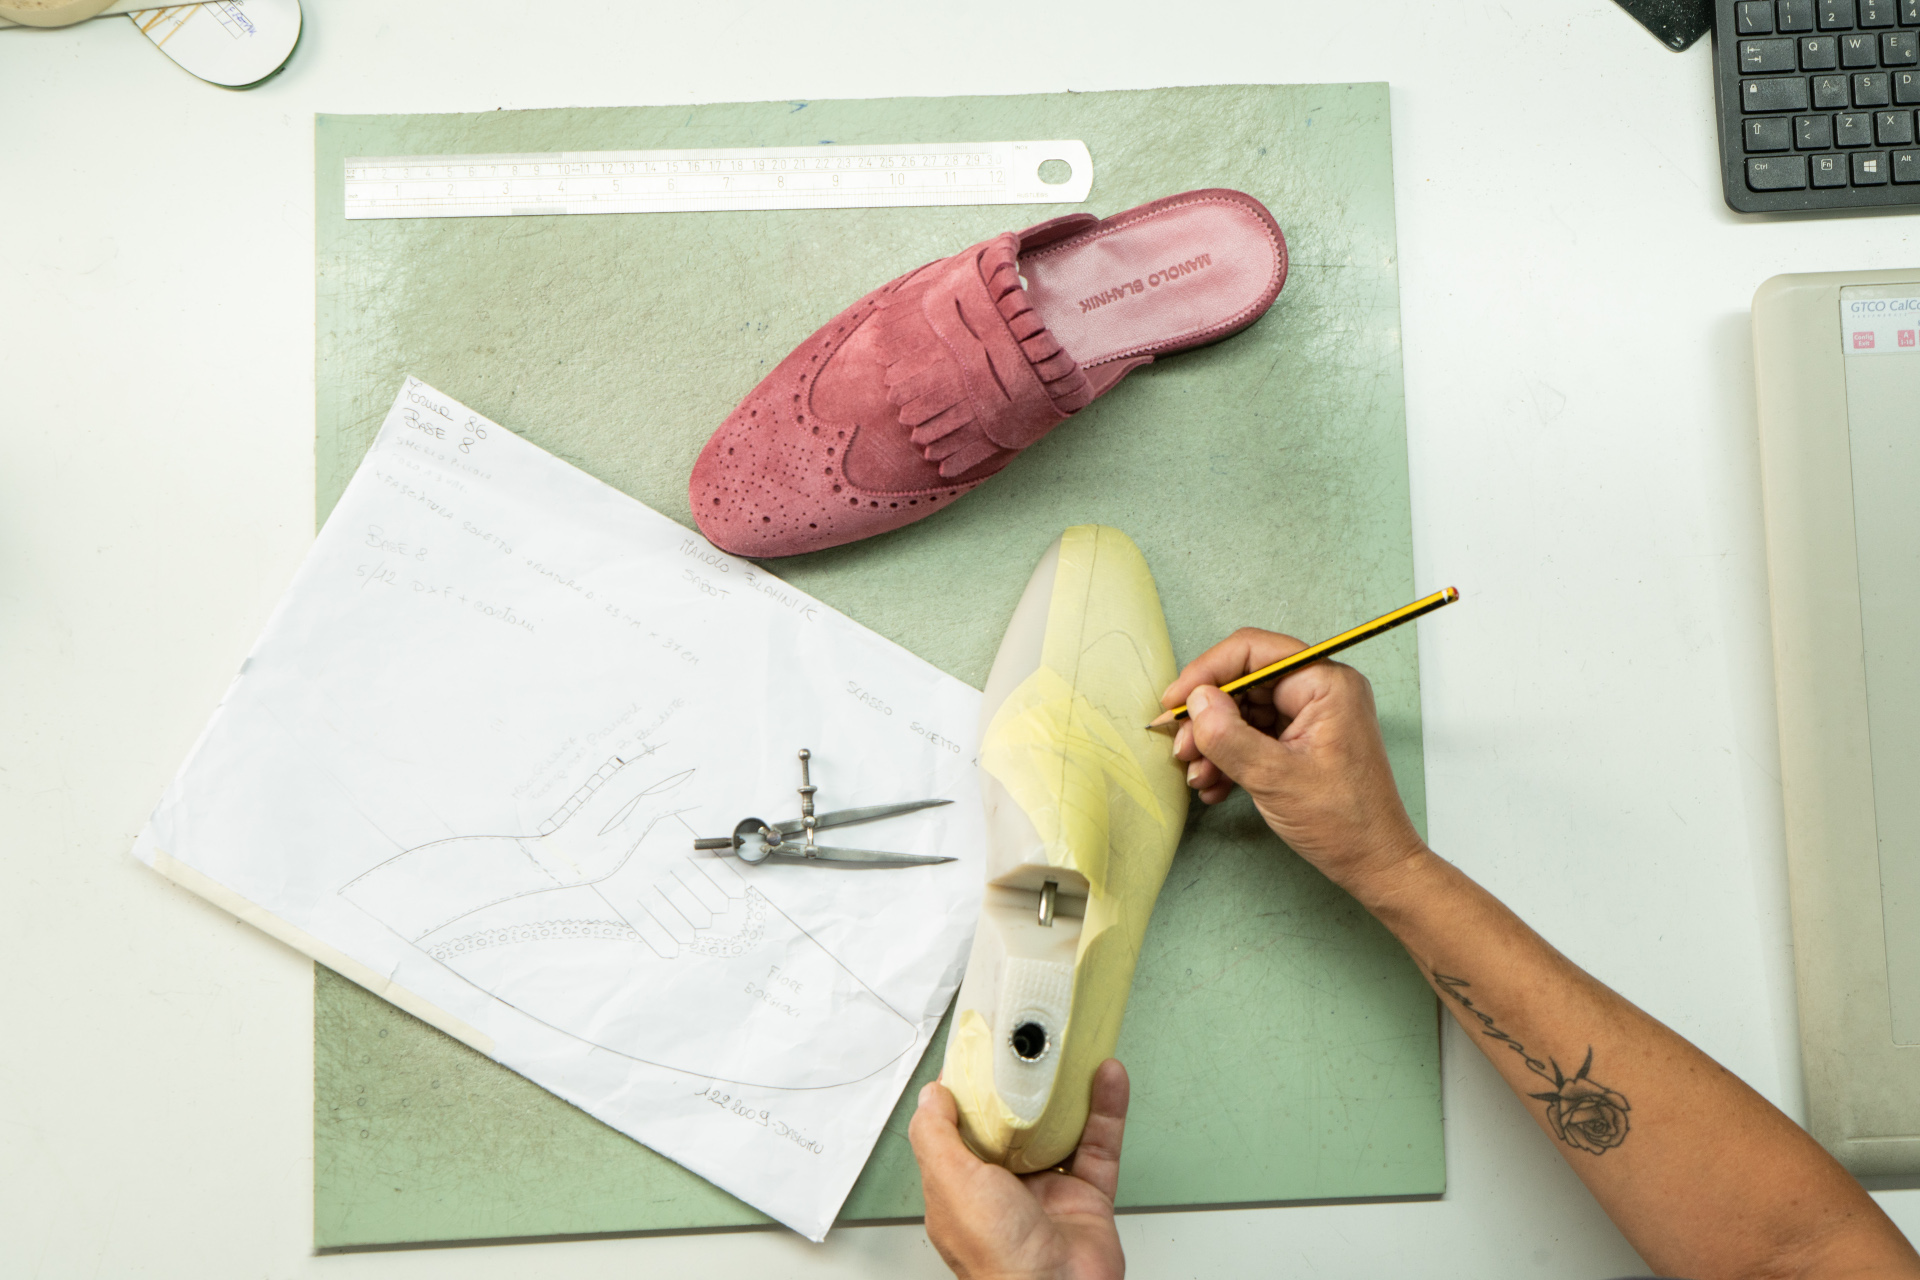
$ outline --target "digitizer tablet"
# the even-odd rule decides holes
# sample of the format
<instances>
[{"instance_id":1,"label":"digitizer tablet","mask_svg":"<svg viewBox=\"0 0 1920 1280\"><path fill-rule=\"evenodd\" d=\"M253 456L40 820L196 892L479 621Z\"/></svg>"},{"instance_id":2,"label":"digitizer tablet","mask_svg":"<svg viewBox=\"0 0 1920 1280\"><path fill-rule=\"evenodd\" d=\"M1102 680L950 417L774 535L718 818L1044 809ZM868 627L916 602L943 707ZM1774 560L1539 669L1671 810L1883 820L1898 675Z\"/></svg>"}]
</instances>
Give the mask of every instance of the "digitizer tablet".
<instances>
[{"instance_id":1,"label":"digitizer tablet","mask_svg":"<svg viewBox=\"0 0 1920 1280\"><path fill-rule=\"evenodd\" d=\"M1757 290L1752 313L1799 1018L1812 1133L1856 1175L1920 1173L1920 270L1778 276Z\"/></svg>"}]
</instances>

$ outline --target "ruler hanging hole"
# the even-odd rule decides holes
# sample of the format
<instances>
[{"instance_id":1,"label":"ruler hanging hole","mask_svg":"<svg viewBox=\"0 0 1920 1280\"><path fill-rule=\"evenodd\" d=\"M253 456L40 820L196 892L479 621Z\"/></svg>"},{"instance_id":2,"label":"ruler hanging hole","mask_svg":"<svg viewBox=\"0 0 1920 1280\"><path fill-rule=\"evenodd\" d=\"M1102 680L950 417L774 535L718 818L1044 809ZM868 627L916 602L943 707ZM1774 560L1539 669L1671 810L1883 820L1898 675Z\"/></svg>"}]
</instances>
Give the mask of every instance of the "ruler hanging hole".
<instances>
[{"instance_id":1,"label":"ruler hanging hole","mask_svg":"<svg viewBox=\"0 0 1920 1280\"><path fill-rule=\"evenodd\" d=\"M1037 175L1042 182L1051 185L1060 185L1070 181L1073 175L1073 168L1067 161L1059 159L1050 159L1043 162L1038 168Z\"/></svg>"}]
</instances>

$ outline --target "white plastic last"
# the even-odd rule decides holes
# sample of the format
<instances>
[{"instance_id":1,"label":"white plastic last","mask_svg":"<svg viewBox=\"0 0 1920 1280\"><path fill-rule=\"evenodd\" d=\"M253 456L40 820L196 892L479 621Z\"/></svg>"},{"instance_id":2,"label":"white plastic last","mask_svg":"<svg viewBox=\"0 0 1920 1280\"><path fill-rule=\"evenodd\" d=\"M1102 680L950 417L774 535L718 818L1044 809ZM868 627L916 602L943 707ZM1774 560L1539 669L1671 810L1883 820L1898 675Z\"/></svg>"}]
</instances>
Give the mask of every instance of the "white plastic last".
<instances>
[{"instance_id":1,"label":"white plastic last","mask_svg":"<svg viewBox=\"0 0 1920 1280\"><path fill-rule=\"evenodd\" d=\"M136 855L298 945L814 1240L824 1237L958 985L981 894L981 821L972 755L979 694L831 609L410 378L282 602L136 846ZM725 834L741 816L797 817L797 749L808 747L823 809L946 796L957 803L861 828L870 847L959 858L944 865L866 871L764 862L692 850L695 836Z\"/></svg>"}]
</instances>

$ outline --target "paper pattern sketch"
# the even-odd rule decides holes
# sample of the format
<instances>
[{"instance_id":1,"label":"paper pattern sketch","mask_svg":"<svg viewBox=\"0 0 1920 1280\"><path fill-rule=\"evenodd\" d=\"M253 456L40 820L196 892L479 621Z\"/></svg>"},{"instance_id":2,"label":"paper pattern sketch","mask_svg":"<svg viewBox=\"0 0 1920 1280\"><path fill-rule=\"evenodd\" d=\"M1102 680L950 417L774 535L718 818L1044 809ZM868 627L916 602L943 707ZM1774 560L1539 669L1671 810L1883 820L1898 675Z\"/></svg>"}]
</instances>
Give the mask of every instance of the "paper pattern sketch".
<instances>
[{"instance_id":1,"label":"paper pattern sketch","mask_svg":"<svg viewBox=\"0 0 1920 1280\"><path fill-rule=\"evenodd\" d=\"M136 845L135 855L448 1029L508 1066L811 1238L822 1239L955 992L979 907L982 834L972 755L979 694L886 640L410 378L288 592ZM799 748L808 747L823 808L938 797L958 802L874 824L876 847L959 858L955 863L882 870L742 861L691 847L751 814L775 821L796 816Z\"/></svg>"}]
</instances>

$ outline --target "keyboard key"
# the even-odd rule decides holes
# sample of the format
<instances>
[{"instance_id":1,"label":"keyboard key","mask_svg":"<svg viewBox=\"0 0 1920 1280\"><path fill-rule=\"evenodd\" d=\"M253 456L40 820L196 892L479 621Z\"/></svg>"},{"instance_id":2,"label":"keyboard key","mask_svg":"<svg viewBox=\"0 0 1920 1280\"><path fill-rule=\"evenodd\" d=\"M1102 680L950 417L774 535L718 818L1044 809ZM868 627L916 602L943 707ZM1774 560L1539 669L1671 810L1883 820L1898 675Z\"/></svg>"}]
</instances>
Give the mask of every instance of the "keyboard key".
<instances>
[{"instance_id":1,"label":"keyboard key","mask_svg":"<svg viewBox=\"0 0 1920 1280\"><path fill-rule=\"evenodd\" d=\"M1914 117L1911 111L1882 111L1875 114L1876 139L1879 145L1886 146L1909 144L1914 142Z\"/></svg>"},{"instance_id":2,"label":"keyboard key","mask_svg":"<svg viewBox=\"0 0 1920 1280\"><path fill-rule=\"evenodd\" d=\"M1745 125L1745 149L1749 152L1767 152L1786 151L1792 149L1792 131L1790 118L1782 117L1748 120Z\"/></svg>"},{"instance_id":3,"label":"keyboard key","mask_svg":"<svg viewBox=\"0 0 1920 1280\"><path fill-rule=\"evenodd\" d=\"M1847 156L1823 155L1809 158L1812 185L1817 188L1843 187L1847 185Z\"/></svg>"},{"instance_id":4,"label":"keyboard key","mask_svg":"<svg viewBox=\"0 0 1920 1280\"><path fill-rule=\"evenodd\" d=\"M1889 165L1886 153L1876 152L1854 152L1852 156L1852 181L1854 185L1885 185L1889 179ZM1750 166L1755 162L1749 161Z\"/></svg>"},{"instance_id":5,"label":"keyboard key","mask_svg":"<svg viewBox=\"0 0 1920 1280\"><path fill-rule=\"evenodd\" d=\"M1920 25L1920 0L1902 0L1901 7L1901 24L1906 25Z\"/></svg>"},{"instance_id":6,"label":"keyboard key","mask_svg":"<svg viewBox=\"0 0 1920 1280\"><path fill-rule=\"evenodd\" d=\"M1835 133L1835 144L1838 148L1872 146L1872 117L1864 113L1845 113L1834 117Z\"/></svg>"},{"instance_id":7,"label":"keyboard key","mask_svg":"<svg viewBox=\"0 0 1920 1280\"><path fill-rule=\"evenodd\" d=\"M1893 180L1895 184L1920 182L1920 151L1910 150L1894 151L1892 158L1893 166Z\"/></svg>"},{"instance_id":8,"label":"keyboard key","mask_svg":"<svg viewBox=\"0 0 1920 1280\"><path fill-rule=\"evenodd\" d=\"M1895 26L1896 8L1894 0L1859 0L1859 26L1867 28L1880 28Z\"/></svg>"},{"instance_id":9,"label":"keyboard key","mask_svg":"<svg viewBox=\"0 0 1920 1280\"><path fill-rule=\"evenodd\" d=\"M1848 77L1840 75L1816 76L1813 81L1813 105L1818 108L1831 109L1851 106L1849 91Z\"/></svg>"},{"instance_id":10,"label":"keyboard key","mask_svg":"<svg viewBox=\"0 0 1920 1280\"><path fill-rule=\"evenodd\" d=\"M1853 78L1854 104L1863 107L1884 106L1890 102L1889 76L1885 73L1856 74Z\"/></svg>"},{"instance_id":11,"label":"keyboard key","mask_svg":"<svg viewBox=\"0 0 1920 1280\"><path fill-rule=\"evenodd\" d=\"M1796 70L1795 47L1791 39L1770 39L1766 40L1750 40L1740 42L1740 68L1743 73L1790 71Z\"/></svg>"},{"instance_id":12,"label":"keyboard key","mask_svg":"<svg viewBox=\"0 0 1920 1280\"><path fill-rule=\"evenodd\" d=\"M1904 104L1920 103L1920 73L1910 72L1893 73L1892 80L1895 103Z\"/></svg>"},{"instance_id":13,"label":"keyboard key","mask_svg":"<svg viewBox=\"0 0 1920 1280\"><path fill-rule=\"evenodd\" d=\"M1871 33L1839 37L1842 66L1849 68L1872 67L1877 65L1877 40Z\"/></svg>"},{"instance_id":14,"label":"keyboard key","mask_svg":"<svg viewBox=\"0 0 1920 1280\"><path fill-rule=\"evenodd\" d=\"M1801 150L1826 150L1832 147L1831 117L1824 115L1794 117L1795 147Z\"/></svg>"},{"instance_id":15,"label":"keyboard key","mask_svg":"<svg viewBox=\"0 0 1920 1280\"><path fill-rule=\"evenodd\" d=\"M1814 0L1779 0L1777 7L1777 30L1783 33L1794 33L1812 31L1814 24Z\"/></svg>"},{"instance_id":16,"label":"keyboard key","mask_svg":"<svg viewBox=\"0 0 1920 1280\"><path fill-rule=\"evenodd\" d=\"M1911 32L1892 32L1881 35L1881 49L1882 65L1892 67L1920 64L1920 37Z\"/></svg>"},{"instance_id":17,"label":"keyboard key","mask_svg":"<svg viewBox=\"0 0 1920 1280\"><path fill-rule=\"evenodd\" d=\"M1832 36L1806 37L1800 41L1801 69L1809 71L1832 70L1838 67L1838 51L1837 38ZM1919 5L1920 0L1914 0Z\"/></svg>"},{"instance_id":18,"label":"keyboard key","mask_svg":"<svg viewBox=\"0 0 1920 1280\"><path fill-rule=\"evenodd\" d=\"M1847 30L1853 28L1853 0L1820 0L1818 10L1818 24L1821 30ZM1743 16L1740 26L1740 34L1749 34L1745 25Z\"/></svg>"},{"instance_id":19,"label":"keyboard key","mask_svg":"<svg viewBox=\"0 0 1920 1280\"><path fill-rule=\"evenodd\" d=\"M1795 190L1807 187L1807 169L1805 157L1797 156L1750 158L1747 162L1748 187L1756 191Z\"/></svg>"},{"instance_id":20,"label":"keyboard key","mask_svg":"<svg viewBox=\"0 0 1920 1280\"><path fill-rule=\"evenodd\" d=\"M1770 0L1741 0L1736 9L1739 34L1768 34L1772 33L1773 5Z\"/></svg>"},{"instance_id":21,"label":"keyboard key","mask_svg":"<svg viewBox=\"0 0 1920 1280\"><path fill-rule=\"evenodd\" d=\"M1809 104L1807 80L1797 77L1742 81L1741 97L1744 112L1789 112L1806 110Z\"/></svg>"}]
</instances>

